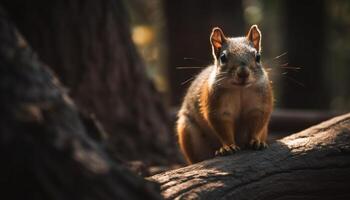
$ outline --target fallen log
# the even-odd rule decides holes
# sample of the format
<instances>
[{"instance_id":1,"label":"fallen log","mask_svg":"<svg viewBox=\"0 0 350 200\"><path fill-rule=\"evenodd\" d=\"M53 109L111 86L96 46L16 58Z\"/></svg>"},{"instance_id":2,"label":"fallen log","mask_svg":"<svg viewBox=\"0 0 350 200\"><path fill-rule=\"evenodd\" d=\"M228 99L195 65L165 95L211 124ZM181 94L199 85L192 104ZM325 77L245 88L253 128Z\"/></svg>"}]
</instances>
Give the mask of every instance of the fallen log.
<instances>
[{"instance_id":1,"label":"fallen log","mask_svg":"<svg viewBox=\"0 0 350 200\"><path fill-rule=\"evenodd\" d=\"M165 199L233 199L237 200L248 199L350 199L350 114L346 114L332 119L315 126L272 143L268 149L261 151L244 150L233 155L225 157L219 157L182 168L155 175L149 178L161 184L161 193Z\"/></svg>"}]
</instances>

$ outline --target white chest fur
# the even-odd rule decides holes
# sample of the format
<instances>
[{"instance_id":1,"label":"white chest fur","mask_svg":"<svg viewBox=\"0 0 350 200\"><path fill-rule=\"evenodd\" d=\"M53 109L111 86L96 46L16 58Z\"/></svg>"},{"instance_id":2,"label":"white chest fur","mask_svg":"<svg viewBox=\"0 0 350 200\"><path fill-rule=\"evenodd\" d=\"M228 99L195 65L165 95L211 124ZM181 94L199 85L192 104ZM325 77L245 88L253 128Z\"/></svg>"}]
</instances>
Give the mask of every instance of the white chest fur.
<instances>
[{"instance_id":1,"label":"white chest fur","mask_svg":"<svg viewBox=\"0 0 350 200\"><path fill-rule=\"evenodd\" d=\"M260 86L252 86L250 87L234 88L230 91L223 93L219 100L218 104L218 108L217 112L222 120L229 121L234 121L241 117L241 116L254 110L259 110L264 111L267 106L266 104L265 106L262 92L258 90Z\"/></svg>"}]
</instances>

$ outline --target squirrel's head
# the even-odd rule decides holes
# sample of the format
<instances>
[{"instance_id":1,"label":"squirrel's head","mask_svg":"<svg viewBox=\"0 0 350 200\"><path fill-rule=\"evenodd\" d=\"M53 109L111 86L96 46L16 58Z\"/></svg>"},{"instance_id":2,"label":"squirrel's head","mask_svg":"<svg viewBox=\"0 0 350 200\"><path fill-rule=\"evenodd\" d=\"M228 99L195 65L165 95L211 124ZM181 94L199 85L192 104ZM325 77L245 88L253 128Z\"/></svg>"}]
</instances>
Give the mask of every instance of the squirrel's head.
<instances>
[{"instance_id":1,"label":"squirrel's head","mask_svg":"<svg viewBox=\"0 0 350 200\"><path fill-rule=\"evenodd\" d=\"M210 38L210 40L212 47L212 52L214 57L215 63L215 81L220 85L225 87L240 86L249 86L255 83L265 77L265 73L260 62L261 44L261 33L257 25L253 25L250 29L245 37L241 37L227 38L221 29L217 27L213 28Z\"/></svg>"}]
</instances>

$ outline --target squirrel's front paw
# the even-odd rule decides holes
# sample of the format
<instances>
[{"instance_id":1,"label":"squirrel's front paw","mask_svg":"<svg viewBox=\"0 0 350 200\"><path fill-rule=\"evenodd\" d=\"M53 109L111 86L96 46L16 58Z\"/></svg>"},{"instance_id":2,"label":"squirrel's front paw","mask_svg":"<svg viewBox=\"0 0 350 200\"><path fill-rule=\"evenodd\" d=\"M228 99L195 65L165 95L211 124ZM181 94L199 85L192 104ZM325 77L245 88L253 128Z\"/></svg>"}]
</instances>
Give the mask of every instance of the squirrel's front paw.
<instances>
[{"instance_id":1,"label":"squirrel's front paw","mask_svg":"<svg viewBox=\"0 0 350 200\"><path fill-rule=\"evenodd\" d=\"M252 139L249 143L249 147L253 149L258 150L266 149L268 146L268 145L265 141L261 141L257 139Z\"/></svg>"},{"instance_id":2,"label":"squirrel's front paw","mask_svg":"<svg viewBox=\"0 0 350 200\"><path fill-rule=\"evenodd\" d=\"M230 155L240 150L241 149L237 146L233 144L232 144L228 146L224 146L220 148L220 149L215 152L215 156L223 156Z\"/></svg>"}]
</instances>

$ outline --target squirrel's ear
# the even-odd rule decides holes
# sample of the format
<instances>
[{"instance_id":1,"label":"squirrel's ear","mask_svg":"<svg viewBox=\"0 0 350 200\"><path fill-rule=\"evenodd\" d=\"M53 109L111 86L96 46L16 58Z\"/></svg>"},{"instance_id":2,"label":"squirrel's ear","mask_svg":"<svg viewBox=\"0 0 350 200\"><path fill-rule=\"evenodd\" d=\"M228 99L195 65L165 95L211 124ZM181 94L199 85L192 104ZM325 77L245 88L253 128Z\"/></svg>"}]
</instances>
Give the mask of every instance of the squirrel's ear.
<instances>
[{"instance_id":1,"label":"squirrel's ear","mask_svg":"<svg viewBox=\"0 0 350 200\"><path fill-rule=\"evenodd\" d=\"M226 41L227 40L223 32L219 27L216 27L214 28L213 29L210 37L210 41L212 46L213 54L217 56L221 49L223 45Z\"/></svg>"},{"instance_id":2,"label":"squirrel's ear","mask_svg":"<svg viewBox=\"0 0 350 200\"><path fill-rule=\"evenodd\" d=\"M252 25L246 37L248 40L249 41L253 44L254 48L256 49L259 54L261 50L261 40L262 36L260 31L257 25Z\"/></svg>"}]
</instances>

